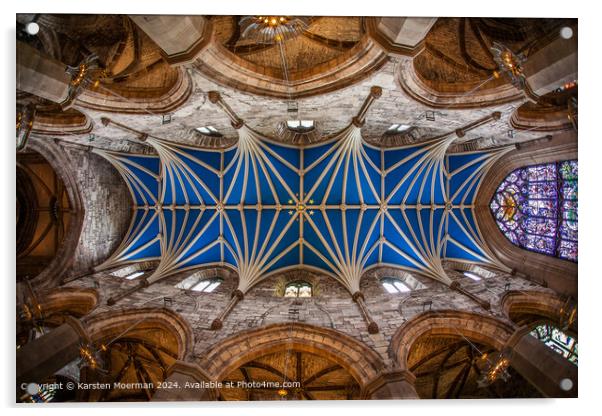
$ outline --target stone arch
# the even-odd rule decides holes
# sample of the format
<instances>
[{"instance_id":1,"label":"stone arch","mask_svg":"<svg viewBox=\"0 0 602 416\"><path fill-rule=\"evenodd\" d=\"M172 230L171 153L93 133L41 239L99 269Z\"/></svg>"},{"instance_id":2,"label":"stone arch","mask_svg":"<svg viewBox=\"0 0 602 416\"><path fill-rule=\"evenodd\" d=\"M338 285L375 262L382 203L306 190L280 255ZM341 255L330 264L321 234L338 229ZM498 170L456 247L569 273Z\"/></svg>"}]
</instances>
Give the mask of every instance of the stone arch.
<instances>
[{"instance_id":1,"label":"stone arch","mask_svg":"<svg viewBox=\"0 0 602 416\"><path fill-rule=\"evenodd\" d=\"M413 344L423 335L439 335L464 336L477 342L489 345L498 350L502 350L514 332L513 325L488 315L452 310L441 310L439 311L430 311L422 313L405 322L394 334L389 345L389 354L391 358L402 369L407 369L407 360Z\"/></svg>"},{"instance_id":2,"label":"stone arch","mask_svg":"<svg viewBox=\"0 0 602 416\"><path fill-rule=\"evenodd\" d=\"M113 95L105 94L86 89L77 99L75 103L74 108L85 114L89 112L91 116L96 117L98 112L107 112L139 114L151 111L160 114L166 114L175 111L190 98L193 88L193 83L189 74L182 68L177 68L175 81L172 85L168 87L164 93L158 96L145 96L145 92L141 92L136 96L128 97L127 101L119 98ZM120 94L125 94L121 90Z\"/></svg>"},{"instance_id":3,"label":"stone arch","mask_svg":"<svg viewBox=\"0 0 602 416\"><path fill-rule=\"evenodd\" d=\"M577 297L577 264L572 262L522 249L509 242L499 229L489 208L490 202L498 186L507 175L517 168L540 163L546 163L577 158L577 136L575 132L567 132L555 136L548 142L534 144L525 148L521 147L506 154L495 163L485 176L477 192L475 208L475 217L480 231L491 250L502 263L538 282L543 282L557 292Z\"/></svg>"},{"instance_id":4,"label":"stone arch","mask_svg":"<svg viewBox=\"0 0 602 416\"><path fill-rule=\"evenodd\" d=\"M165 277L165 281L171 285L176 286L186 281L191 280L199 281L210 279L218 279L222 281L222 284L216 289L216 293L223 292L232 292L238 287L239 277L237 271L229 265L225 264L222 266L213 266L199 267L180 273Z\"/></svg>"},{"instance_id":5,"label":"stone arch","mask_svg":"<svg viewBox=\"0 0 602 416\"><path fill-rule=\"evenodd\" d=\"M384 369L384 364L376 352L364 344L349 336L335 330L297 323L270 324L269 326L241 332L221 342L208 351L199 364L214 379L220 379L250 360L275 352L288 349L293 349L323 356L338 364L350 373L362 388Z\"/></svg>"},{"instance_id":6,"label":"stone arch","mask_svg":"<svg viewBox=\"0 0 602 416\"><path fill-rule=\"evenodd\" d=\"M472 272L478 275L483 278L491 278L497 276L503 272L496 269L494 265L488 266L482 264L478 264L468 263L450 260L444 260L443 263L444 269L447 271L452 270L457 272L464 271Z\"/></svg>"},{"instance_id":7,"label":"stone arch","mask_svg":"<svg viewBox=\"0 0 602 416\"><path fill-rule=\"evenodd\" d=\"M541 318L540 321L547 321L558 322L562 317L561 309L567 304L565 299L549 290L547 291L538 290L526 291L511 291L504 292L500 302L502 311L508 318L519 326L521 323L515 321L515 316L520 314L525 315L530 315ZM576 316L570 327L571 332L576 333L577 321Z\"/></svg>"},{"instance_id":8,"label":"stone arch","mask_svg":"<svg viewBox=\"0 0 602 416\"><path fill-rule=\"evenodd\" d=\"M493 88L482 90L467 96L465 91L439 91L426 84L423 79L417 71L413 60L406 60L401 63L400 69L396 75L396 80L402 90L415 100L430 107L437 108L458 108L462 109L477 108L498 105L516 101L521 99L522 95L510 84L504 84Z\"/></svg>"},{"instance_id":9,"label":"stone arch","mask_svg":"<svg viewBox=\"0 0 602 416\"><path fill-rule=\"evenodd\" d=\"M381 290L380 280L386 277L395 278L401 281L413 291L429 288L429 278L426 278L419 273L406 270L400 268L392 267L387 265L387 266L370 267L362 276L360 280L360 289L363 293L378 296L381 292L374 293L374 283L377 282L377 287Z\"/></svg>"},{"instance_id":10,"label":"stone arch","mask_svg":"<svg viewBox=\"0 0 602 416\"><path fill-rule=\"evenodd\" d=\"M90 314L99 304L100 296L97 290L88 288L70 288L60 287L42 293L35 299L31 298L26 294L19 306L29 311L30 316L17 321L17 325L16 332L19 345L23 345L32 340L32 331L37 332L36 325L40 325L46 328L55 328L65 323L71 322L75 319L79 319Z\"/></svg>"},{"instance_id":11,"label":"stone arch","mask_svg":"<svg viewBox=\"0 0 602 416\"><path fill-rule=\"evenodd\" d=\"M152 308L133 309L110 311L94 315L84 319L83 324L92 342L106 342L125 335L129 338L134 338L164 344L173 342L177 349L177 360L184 360L191 354L194 342L194 335L189 323L178 314L168 309ZM153 333L158 333L158 338L154 340Z\"/></svg>"},{"instance_id":12,"label":"stone arch","mask_svg":"<svg viewBox=\"0 0 602 416\"><path fill-rule=\"evenodd\" d=\"M32 137L27 144L28 148L37 152L45 158L64 184L72 212L68 233L60 244L55 256L46 269L32 279L32 284L37 287L45 289L57 286L61 281L73 262L74 255L77 248L84 223L85 212L81 193L76 179L71 161L61 147L53 141L43 140Z\"/></svg>"},{"instance_id":13,"label":"stone arch","mask_svg":"<svg viewBox=\"0 0 602 416\"><path fill-rule=\"evenodd\" d=\"M303 265L293 265L288 267L271 272L253 283L245 289L245 295L251 292L256 288L267 282L272 282L276 287L276 293L284 295L284 291L280 291L279 285L285 285L296 280L305 280L310 283L313 287L319 290L315 293L320 293L324 284L331 284L336 287L351 295L349 288L338 279L328 275L321 270ZM237 274L239 272L235 270Z\"/></svg>"},{"instance_id":14,"label":"stone arch","mask_svg":"<svg viewBox=\"0 0 602 416\"><path fill-rule=\"evenodd\" d=\"M143 261L135 263L126 264L122 264L102 272L115 277L122 278L139 271L143 272L147 272L152 271L159 265L159 261L155 260L150 261Z\"/></svg>"},{"instance_id":15,"label":"stone arch","mask_svg":"<svg viewBox=\"0 0 602 416\"><path fill-rule=\"evenodd\" d=\"M34 126L31 133L34 134L55 137L69 134L73 135L90 133L94 128L91 118L77 110L72 108L61 112L40 110L36 111L36 117Z\"/></svg>"},{"instance_id":16,"label":"stone arch","mask_svg":"<svg viewBox=\"0 0 602 416\"><path fill-rule=\"evenodd\" d=\"M99 303L100 297L98 290L86 288L78 288L62 287L53 290L43 295L40 304L45 314L66 313L77 318L84 317L94 310Z\"/></svg>"},{"instance_id":17,"label":"stone arch","mask_svg":"<svg viewBox=\"0 0 602 416\"><path fill-rule=\"evenodd\" d=\"M341 89L358 83L382 68L388 61L387 53L378 43L368 36L363 36L353 47L336 58L303 70L293 72L288 75L288 81L274 73L268 67L255 64L238 56L217 42L211 42L196 56L193 64L194 68L210 79L218 84L245 92L268 97L297 99L314 96ZM214 33L210 36L215 37Z\"/></svg>"}]
</instances>

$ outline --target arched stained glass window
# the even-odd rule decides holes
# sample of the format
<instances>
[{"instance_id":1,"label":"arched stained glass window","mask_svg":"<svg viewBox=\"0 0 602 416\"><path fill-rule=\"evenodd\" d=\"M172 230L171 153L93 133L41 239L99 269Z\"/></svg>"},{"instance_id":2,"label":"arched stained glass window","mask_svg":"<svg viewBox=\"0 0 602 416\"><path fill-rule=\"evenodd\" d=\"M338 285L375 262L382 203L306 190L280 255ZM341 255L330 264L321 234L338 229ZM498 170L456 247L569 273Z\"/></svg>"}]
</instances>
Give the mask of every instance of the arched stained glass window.
<instances>
[{"instance_id":1,"label":"arched stained glass window","mask_svg":"<svg viewBox=\"0 0 602 416\"><path fill-rule=\"evenodd\" d=\"M490 207L500 229L513 244L529 250L577 262L578 236L577 192L578 172L578 162L573 160L532 166L518 169L509 174L499 187L491 202Z\"/></svg>"},{"instance_id":2,"label":"arched stained glass window","mask_svg":"<svg viewBox=\"0 0 602 416\"><path fill-rule=\"evenodd\" d=\"M33 394L29 394L23 397L22 401L26 403L44 403L51 402L56 394L56 390L54 384L48 383L49 384L38 385L38 392Z\"/></svg>"},{"instance_id":3,"label":"arched stained glass window","mask_svg":"<svg viewBox=\"0 0 602 416\"><path fill-rule=\"evenodd\" d=\"M576 365L578 365L578 344L576 339L564 333L564 332L553 326L548 324L543 324L536 327L531 333L531 335L537 338L547 346L563 356L565 358Z\"/></svg>"}]
</instances>

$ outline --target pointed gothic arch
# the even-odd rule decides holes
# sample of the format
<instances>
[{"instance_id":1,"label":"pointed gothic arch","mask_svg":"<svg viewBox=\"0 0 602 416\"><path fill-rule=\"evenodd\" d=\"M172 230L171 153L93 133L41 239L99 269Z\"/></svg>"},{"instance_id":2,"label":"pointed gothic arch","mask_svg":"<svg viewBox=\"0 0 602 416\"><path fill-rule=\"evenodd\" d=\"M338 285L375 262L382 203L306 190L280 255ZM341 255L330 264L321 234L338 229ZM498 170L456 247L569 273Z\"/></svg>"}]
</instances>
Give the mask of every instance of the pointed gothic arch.
<instances>
[{"instance_id":1,"label":"pointed gothic arch","mask_svg":"<svg viewBox=\"0 0 602 416\"><path fill-rule=\"evenodd\" d=\"M475 217L479 228L486 238L486 243L497 258L508 267L538 282L542 282L559 293L577 296L577 264L561 259L530 251L524 250L512 244L501 232L490 210L489 204L499 185L508 174L518 168L528 165L566 160L577 159L577 136L575 132L567 132L552 137L550 141L516 149L499 159L485 177L476 197Z\"/></svg>"}]
</instances>

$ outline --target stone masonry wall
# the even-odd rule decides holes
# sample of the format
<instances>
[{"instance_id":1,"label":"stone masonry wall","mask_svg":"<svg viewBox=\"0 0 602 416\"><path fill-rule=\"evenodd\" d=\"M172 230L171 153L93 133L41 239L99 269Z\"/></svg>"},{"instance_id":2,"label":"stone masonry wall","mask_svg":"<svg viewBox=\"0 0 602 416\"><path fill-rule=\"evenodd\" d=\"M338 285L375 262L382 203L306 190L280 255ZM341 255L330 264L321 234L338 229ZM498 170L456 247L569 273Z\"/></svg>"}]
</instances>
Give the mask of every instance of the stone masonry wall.
<instances>
[{"instance_id":1,"label":"stone masonry wall","mask_svg":"<svg viewBox=\"0 0 602 416\"><path fill-rule=\"evenodd\" d=\"M387 351L393 334L406 321L425 310L458 310L492 315L499 319L508 321L500 309L500 299L507 290L548 290L523 279L500 273L493 277L476 282L453 270L447 270L450 277L461 280L462 287L491 302L491 311L486 311L472 300L431 279L414 275L426 288L402 294L388 294L380 282L380 277L395 276L395 270L379 269L368 272L362 280L361 289L364 294L367 307L380 328L380 333L370 334L357 306L346 289L332 278L304 271L294 271L271 277L253 287L237 305L224 322L223 328L216 331L210 329L211 323L227 305L231 292L238 286L235 272L223 269L204 270L206 277L220 277L225 280L212 294L174 288L176 284L193 273L182 273L166 278L132 294L111 307L106 305L106 300L111 296L137 284L136 280L129 281L104 272L82 278L68 285L78 287L96 287L101 296L101 303L92 314L141 307L167 307L180 314L192 327L195 338L194 357L199 358L214 345L239 332L278 322L294 321L334 329L356 338L376 351L387 365L392 365ZM299 279L308 280L313 286L314 294L312 298L288 298L281 296L285 283Z\"/></svg>"},{"instance_id":2,"label":"stone masonry wall","mask_svg":"<svg viewBox=\"0 0 602 416\"><path fill-rule=\"evenodd\" d=\"M131 197L127 186L115 168L103 158L82 148L70 146L63 146L75 169L75 174L82 196L85 212L83 228L75 254L71 269L66 277L89 273L92 268L106 259L119 245L128 229L131 215Z\"/></svg>"}]
</instances>

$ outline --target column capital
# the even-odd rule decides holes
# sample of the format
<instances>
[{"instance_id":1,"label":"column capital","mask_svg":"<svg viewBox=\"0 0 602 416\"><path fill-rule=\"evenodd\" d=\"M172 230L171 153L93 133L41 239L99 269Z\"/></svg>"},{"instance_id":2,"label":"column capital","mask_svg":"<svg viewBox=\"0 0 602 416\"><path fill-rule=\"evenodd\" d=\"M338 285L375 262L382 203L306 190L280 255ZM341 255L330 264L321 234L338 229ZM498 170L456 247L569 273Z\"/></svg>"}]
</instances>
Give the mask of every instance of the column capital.
<instances>
[{"instance_id":1,"label":"column capital","mask_svg":"<svg viewBox=\"0 0 602 416\"><path fill-rule=\"evenodd\" d=\"M197 364L184 361L180 360L177 360L168 368L167 373L168 378L176 373L186 375L191 377L198 381L211 381L210 378L204 370Z\"/></svg>"},{"instance_id":2,"label":"column capital","mask_svg":"<svg viewBox=\"0 0 602 416\"><path fill-rule=\"evenodd\" d=\"M244 298L244 294L241 290L237 289L232 292L231 297L232 298L236 297L239 300L243 300Z\"/></svg>"},{"instance_id":3,"label":"column capital","mask_svg":"<svg viewBox=\"0 0 602 416\"><path fill-rule=\"evenodd\" d=\"M64 323L70 326L80 337L83 342L87 343L91 343L91 339L87 331L80 320L75 318L71 316L66 316Z\"/></svg>"},{"instance_id":4,"label":"column capital","mask_svg":"<svg viewBox=\"0 0 602 416\"><path fill-rule=\"evenodd\" d=\"M174 388L163 389L157 390L151 401L214 401L218 399L219 395L219 391L215 388L208 385L215 384L216 380L212 380L206 372L198 364L178 360L171 365L167 372L166 382L172 384ZM207 387L204 386L200 388L190 387L186 387L186 383L207 383Z\"/></svg>"},{"instance_id":5,"label":"column capital","mask_svg":"<svg viewBox=\"0 0 602 416\"><path fill-rule=\"evenodd\" d=\"M401 369L396 369L390 371L384 372L380 374L367 383L362 389L360 399L419 399L414 387L416 377L410 371Z\"/></svg>"},{"instance_id":6,"label":"column capital","mask_svg":"<svg viewBox=\"0 0 602 416\"><path fill-rule=\"evenodd\" d=\"M356 302L358 301L358 299L364 300L364 295L361 291L357 291L353 293L352 296L353 301Z\"/></svg>"},{"instance_id":7,"label":"column capital","mask_svg":"<svg viewBox=\"0 0 602 416\"><path fill-rule=\"evenodd\" d=\"M518 328L515 331L506 342L503 349L509 352L511 352L516 345L522 338L524 336L530 333L533 329L529 326L525 325Z\"/></svg>"}]
</instances>

